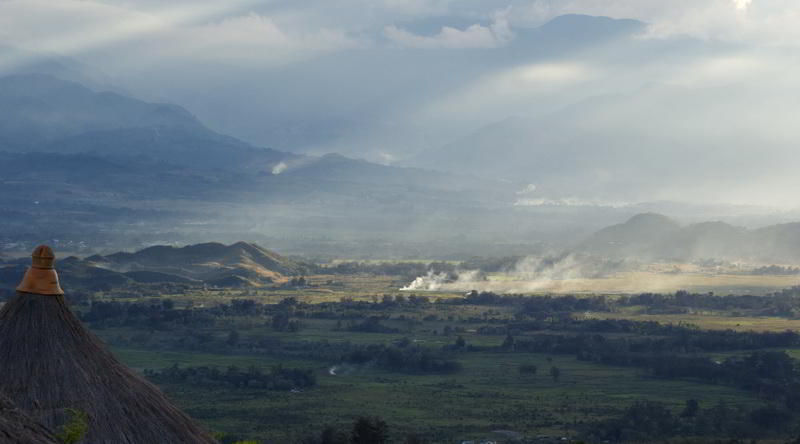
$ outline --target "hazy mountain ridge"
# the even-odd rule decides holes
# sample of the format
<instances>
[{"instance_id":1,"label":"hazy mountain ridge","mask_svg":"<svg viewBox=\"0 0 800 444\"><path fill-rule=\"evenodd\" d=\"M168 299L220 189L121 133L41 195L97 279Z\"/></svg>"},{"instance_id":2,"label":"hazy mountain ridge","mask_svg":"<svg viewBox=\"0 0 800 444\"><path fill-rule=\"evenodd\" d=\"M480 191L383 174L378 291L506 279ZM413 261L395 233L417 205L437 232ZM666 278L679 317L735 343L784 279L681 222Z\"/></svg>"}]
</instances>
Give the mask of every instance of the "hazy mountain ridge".
<instances>
[{"instance_id":1,"label":"hazy mountain ridge","mask_svg":"<svg viewBox=\"0 0 800 444\"><path fill-rule=\"evenodd\" d=\"M240 242L229 245L213 242L179 247L157 245L133 253L119 252L104 256L98 255L82 258L72 256L58 261L57 268L61 273L63 286L76 290L116 288L135 283L146 284L160 283L193 284L205 283L214 286L254 286L285 282L289 277L309 274L315 270L314 265L289 259L253 243ZM17 285L29 262L27 258L12 261L0 268L0 286L11 289Z\"/></svg>"},{"instance_id":2,"label":"hazy mountain ridge","mask_svg":"<svg viewBox=\"0 0 800 444\"><path fill-rule=\"evenodd\" d=\"M50 152L68 154L84 153L106 158L126 161L130 159L164 162L175 165L217 169L248 164L255 162L264 168L271 167L283 160L293 159L297 156L264 148L256 148L231 137L218 134L208 129L184 108L171 104L146 102L112 92L96 92L82 85L43 74L4 76L0 81L0 151L21 152Z\"/></svg>"},{"instance_id":3,"label":"hazy mountain ridge","mask_svg":"<svg viewBox=\"0 0 800 444\"><path fill-rule=\"evenodd\" d=\"M0 153L10 159L25 159L24 152L35 158L41 152L99 157L132 168L140 165L195 169L199 168L216 171L233 170L238 176L244 172L263 176L295 174L305 179L320 179L330 181L382 182L388 180L394 183L412 182L418 185L448 188L454 183L458 186L475 183L475 177L446 175L429 170L384 166L335 154L318 157L298 155L268 148L256 147L230 136L217 133L209 129L183 108L174 104L149 103L112 92L97 92L77 83L42 74L0 77ZM35 160L48 166L44 155ZM480 181L481 185L490 185L493 181Z\"/></svg>"},{"instance_id":4,"label":"hazy mountain ridge","mask_svg":"<svg viewBox=\"0 0 800 444\"><path fill-rule=\"evenodd\" d=\"M48 76L34 75L27 79L39 89L0 95L0 108L14 115L8 121L25 121L25 112L15 111L11 98L21 94L30 103L39 93L46 104L53 93L65 114L73 100L89 111L73 115L66 126L58 122L41 137L0 150L0 219L5 225L0 237L6 250L22 251L13 246L22 239L29 243L23 250L48 239L68 239L67 251L112 251L177 240L189 244L213 238L232 242L243 238L278 244L292 253L317 254L321 247L336 249L330 241L332 233L340 244L364 252L363 243L379 243L384 251L370 254L393 258L398 248L417 243L401 256L427 248L425 255L439 256L445 243L454 245L448 254L484 254L489 246L496 256L511 248L519 255L541 248L543 242L559 245L636 211L634 207L514 205L528 196L519 194L524 184L476 177L491 172L492 162L476 161L475 175L459 175L409 167L384 166L335 154L313 157L255 147L231 137L210 131L178 106L149 104L111 93L105 94ZM135 110L93 120L110 101ZM48 127L48 119L33 119L25 128ZM126 117L150 110L155 115L126 121ZM25 76L0 79L11 84L26 83ZM0 125L0 140L16 140L17 133L2 134L4 126ZM299 239L306 243L300 250L291 246ZM536 187L533 198L548 189Z\"/></svg>"},{"instance_id":5,"label":"hazy mountain ridge","mask_svg":"<svg viewBox=\"0 0 800 444\"><path fill-rule=\"evenodd\" d=\"M58 79L45 74L12 75L0 79L0 111L3 117L0 127L0 142L5 150L28 151L42 148L41 144L88 132L114 130L124 128L149 127L184 127L199 131L204 129L200 122L186 110L176 105L144 102L112 92L95 92L77 83Z\"/></svg>"},{"instance_id":6,"label":"hazy mountain ridge","mask_svg":"<svg viewBox=\"0 0 800 444\"><path fill-rule=\"evenodd\" d=\"M0 117L6 117L0 127L0 208L4 209L5 234L52 238L73 238L87 232L107 236L120 229L127 233L156 233L168 230L207 229L195 222L216 226L215 234L234 231L229 224L239 224L238 233L252 231L264 223L293 232L303 229L305 233L329 232L330 228L364 225L377 232L402 230L414 225L400 220L413 218L415 214L438 214L451 219L476 211L492 211L512 205L516 186L499 182L420 169L385 166L333 154L320 157L304 156L253 146L232 137L212 132L178 105L150 104L114 93L98 93L73 82L63 81L47 75L10 76L0 79ZM128 248L137 244L113 243L108 248ZM196 242L216 236L211 234L184 240ZM131 234L117 234L118 242L125 241ZM86 224L98 224L98 230L86 230ZM278 212L263 207L281 205Z\"/></svg>"},{"instance_id":7,"label":"hazy mountain ridge","mask_svg":"<svg viewBox=\"0 0 800 444\"><path fill-rule=\"evenodd\" d=\"M635 216L624 223L613 225L598 231L577 246L577 250L605 256L637 258L647 260L666 260L689 261L703 259L747 260L768 263L800 263L800 223L779 224L756 229L748 229L731 225L721 221L695 223L683 226L663 215L652 213L643 213Z\"/></svg>"}]
</instances>

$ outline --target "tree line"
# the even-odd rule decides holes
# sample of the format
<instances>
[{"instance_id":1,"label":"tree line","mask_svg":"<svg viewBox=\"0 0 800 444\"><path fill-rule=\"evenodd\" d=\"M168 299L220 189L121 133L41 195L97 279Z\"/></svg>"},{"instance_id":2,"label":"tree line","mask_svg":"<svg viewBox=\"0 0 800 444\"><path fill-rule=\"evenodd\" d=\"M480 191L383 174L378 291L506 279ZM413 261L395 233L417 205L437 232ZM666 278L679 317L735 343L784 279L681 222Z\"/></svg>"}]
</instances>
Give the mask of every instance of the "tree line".
<instances>
[{"instance_id":1,"label":"tree line","mask_svg":"<svg viewBox=\"0 0 800 444\"><path fill-rule=\"evenodd\" d=\"M165 383L188 384L197 387L215 387L244 388L274 390L286 390L307 388L317 386L316 376L312 370L307 369L285 368L281 366L271 367L267 373L256 367L252 366L245 369L233 366L223 370L216 367L201 366L197 367L184 367L174 364L173 366L158 370L150 369L144 369L144 376L156 383Z\"/></svg>"}]
</instances>

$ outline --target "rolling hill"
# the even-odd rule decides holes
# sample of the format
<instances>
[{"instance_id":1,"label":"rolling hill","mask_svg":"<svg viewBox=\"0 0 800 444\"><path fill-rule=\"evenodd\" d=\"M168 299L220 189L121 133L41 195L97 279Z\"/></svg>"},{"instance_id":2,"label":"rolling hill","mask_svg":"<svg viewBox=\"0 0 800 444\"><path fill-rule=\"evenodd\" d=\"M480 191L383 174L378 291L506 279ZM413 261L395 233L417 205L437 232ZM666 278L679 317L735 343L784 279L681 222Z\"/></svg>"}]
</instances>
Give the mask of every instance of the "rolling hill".
<instances>
[{"instance_id":1,"label":"rolling hill","mask_svg":"<svg viewBox=\"0 0 800 444\"><path fill-rule=\"evenodd\" d=\"M289 276L310 275L315 269L314 265L292 260L252 243L239 242L234 244L206 243L181 247L155 246L131 253L120 252L104 256L98 255L82 258L72 256L59 261L57 265L63 286L73 291L112 290L135 284L162 284L166 283L196 285L205 284L214 287L252 287L286 282ZM29 258L21 258L0 267L0 288L10 291L18 284L28 265Z\"/></svg>"},{"instance_id":2,"label":"rolling hill","mask_svg":"<svg viewBox=\"0 0 800 444\"><path fill-rule=\"evenodd\" d=\"M307 274L312 270L312 266L286 258L252 243L240 242L227 246L220 243L206 243L186 246L179 248L168 246L155 246L132 253L121 252L105 256L92 256L91 261L112 269L138 272L147 271L172 274L190 279L202 280L217 279L230 274L238 274L243 277L259 279L265 281L276 281L288 276Z\"/></svg>"}]
</instances>

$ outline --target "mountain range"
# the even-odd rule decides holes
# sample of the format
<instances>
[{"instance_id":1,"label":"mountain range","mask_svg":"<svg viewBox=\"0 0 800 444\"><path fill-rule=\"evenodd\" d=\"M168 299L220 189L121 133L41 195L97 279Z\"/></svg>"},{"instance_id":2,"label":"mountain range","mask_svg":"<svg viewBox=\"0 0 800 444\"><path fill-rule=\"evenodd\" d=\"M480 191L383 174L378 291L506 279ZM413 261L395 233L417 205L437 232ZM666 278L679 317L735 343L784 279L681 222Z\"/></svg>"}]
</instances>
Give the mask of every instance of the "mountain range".
<instances>
[{"instance_id":1,"label":"mountain range","mask_svg":"<svg viewBox=\"0 0 800 444\"><path fill-rule=\"evenodd\" d=\"M464 175L380 165L335 154L316 157L260 148L210 130L184 109L175 105L144 102L115 92L97 92L82 85L39 73L0 78L0 204L5 231L0 235L8 243L26 237L32 241L70 239L118 249L156 243L159 239L179 237L184 240L216 238L221 233L242 239L242 233L267 232L276 238L329 236L336 232L348 238L369 236L379 238L394 234L399 241L419 229L430 230L472 216L511 209L516 185Z\"/></svg>"},{"instance_id":2,"label":"mountain range","mask_svg":"<svg viewBox=\"0 0 800 444\"><path fill-rule=\"evenodd\" d=\"M752 261L771 264L776 263L796 264L800 262L800 222L771 225L756 229L737 227L721 221L705 222L683 225L664 215L653 213L644 213L636 215L623 223L612 225L598 231L577 245L575 250L610 257L687 262L695 260L710 259L737 261Z\"/></svg>"},{"instance_id":3,"label":"mountain range","mask_svg":"<svg viewBox=\"0 0 800 444\"><path fill-rule=\"evenodd\" d=\"M39 243L48 242L61 251L86 254L139 249L150 245L245 240L267 244L286 252L330 259L343 256L366 258L463 258L475 255L526 255L574 244L599 229L643 211L667 212L684 220L726 219L742 209L681 206L668 201L636 205L643 197L657 195L650 178L658 177L682 195L692 195L708 180L737 187L737 164L748 163L768 171L772 167L722 146L760 140L742 124L735 130L691 124L702 119L683 109L686 102L717 103L734 94L731 87L696 89L655 84L629 93L599 95L551 113L508 117L443 146L425 150L401 166L382 165L333 153L316 156L258 146L216 131L180 105L142 101L87 74L66 59L49 64L30 66L22 73L0 79L0 252L26 252ZM546 59L560 53L579 54L588 42L625 42L633 53L669 43L638 42L629 38L644 29L642 22L567 15L537 28L519 29L510 45L481 56L494 57L492 63L511 68L527 57ZM723 242L712 239L717 228L727 240L743 229L706 224L683 231L682 244L700 243L699 251L731 256ZM458 59L474 69L450 80L453 89L482 72L471 59L479 50L457 52ZM392 60L418 63L435 60L436 52L409 51ZM630 116L645 116L659 127L629 127ZM281 126L272 114L251 114L267 127ZM705 133L723 134L711 145L700 136ZM778 219L771 216L750 225L765 225ZM664 168L677 159L684 163L682 168ZM758 102L740 91L735 94L753 104ZM452 73L450 62L434 67ZM772 237L793 231L788 225ZM73 79L68 81L38 70ZM670 109L670 119L659 119ZM788 213L778 220L793 220ZM676 256L693 256L677 250Z\"/></svg>"}]
</instances>

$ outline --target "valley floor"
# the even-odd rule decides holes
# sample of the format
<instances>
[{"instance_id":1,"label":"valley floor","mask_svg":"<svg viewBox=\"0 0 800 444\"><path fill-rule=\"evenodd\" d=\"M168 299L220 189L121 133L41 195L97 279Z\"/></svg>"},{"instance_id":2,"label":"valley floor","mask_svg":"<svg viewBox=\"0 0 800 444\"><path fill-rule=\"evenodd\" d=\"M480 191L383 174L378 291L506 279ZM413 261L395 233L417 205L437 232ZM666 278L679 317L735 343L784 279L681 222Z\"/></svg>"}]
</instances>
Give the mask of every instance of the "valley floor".
<instances>
[{"instance_id":1,"label":"valley floor","mask_svg":"<svg viewBox=\"0 0 800 444\"><path fill-rule=\"evenodd\" d=\"M379 416L387 422L393 442L403 442L404 436L415 435L439 444L473 439L521 437L530 442L549 442L554 439L584 439L594 429L618 418L637 401L656 401L678 417L691 399L697 401L701 410L732 408L743 415L773 403L762 394L729 381L655 374L653 364L610 363L604 358L566 350L561 346L572 339L590 337L627 344L716 331L729 331L736 336L799 329L800 320L791 316L767 316L752 310L686 308L680 313L653 313L653 306L622 305L623 296L536 296L489 300L470 299L459 293L413 293L396 291L401 277L363 276L311 277L318 287L265 291L252 289L213 291L122 298L99 294L97 300L110 304L105 315L96 308L79 307L92 329L111 345L115 353L128 365L151 376L187 412L221 435L223 443L250 438L266 443L300 442L330 426L346 432L357 416ZM168 380L163 369L218 368L223 375L233 366L242 371L274 372L276 367L309 371L316 384L271 390L260 385L207 379ZM792 358L800 358L800 342L778 347L759 347L743 336L741 345L686 349L663 348L664 357L722 360L761 351L787 351ZM394 364L369 353L402 353L416 349L434 351L420 358L441 364L456 363L457 369L450 371L404 362L405 354ZM558 338L550 351L540 349L542 338ZM766 430L754 437L772 438L788 429ZM533 311L525 304L532 298L547 306ZM582 304L605 304L585 309ZM557 307L563 299L572 305ZM517 346L505 344L510 336ZM717 436L729 436L721 428ZM289 324L279 324L282 315Z\"/></svg>"}]
</instances>

